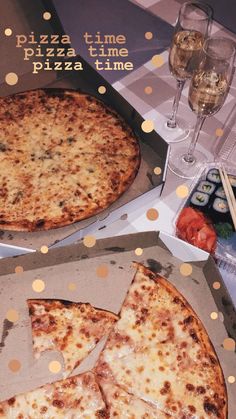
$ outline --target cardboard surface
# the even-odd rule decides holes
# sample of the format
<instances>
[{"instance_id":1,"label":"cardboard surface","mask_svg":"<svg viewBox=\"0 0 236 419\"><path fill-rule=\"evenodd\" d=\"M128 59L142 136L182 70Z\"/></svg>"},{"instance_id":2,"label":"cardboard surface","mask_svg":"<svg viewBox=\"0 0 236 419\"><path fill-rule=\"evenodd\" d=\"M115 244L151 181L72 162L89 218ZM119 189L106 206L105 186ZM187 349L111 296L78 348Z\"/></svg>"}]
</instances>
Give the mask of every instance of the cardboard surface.
<instances>
[{"instance_id":1,"label":"cardboard surface","mask_svg":"<svg viewBox=\"0 0 236 419\"><path fill-rule=\"evenodd\" d=\"M222 347L223 340L229 335L235 338L235 330L236 318L235 311L216 267L211 257L206 261L192 263L193 273L189 278L181 275L179 269L181 261L173 256L159 238L157 232L150 232L101 240L96 243L95 247L89 249L81 244L50 250L48 254L44 255L37 253L0 261L0 296L2 303L0 309L0 331L2 338L0 348L0 371L4 381L0 379L0 389L1 399L5 399L19 392L30 390L47 382L51 382L62 378L62 373L55 375L50 373L47 366L50 361L56 359L62 362L61 354L53 352L44 353L39 360L34 360L32 352L31 328L25 299L32 298L57 298L80 302L88 302L97 307L106 309L118 313L134 275L135 271L131 263L135 260L142 263L164 276L177 287L191 305L205 326L219 358L226 379L229 401L229 419L236 419L236 407L234 402L235 384L227 384L227 378L230 374L236 376L236 356L234 352L227 351ZM85 363L74 371L73 375L92 367L104 343L103 341L93 354L87 359ZM14 325L5 319L6 311L10 308L16 309L20 315L19 321ZM39 294L32 291L32 281L38 277L45 281L45 290ZM8 362L12 359L18 359L22 365L20 372L13 374L8 368ZM104 278L96 277L96 268L102 264L106 264L108 268L108 276ZM24 272L20 274L13 273L16 265L24 267ZM217 320L212 320L209 314L214 311L221 313ZM138 247L143 247L143 254L139 257L135 255L134 250ZM74 282L77 287L75 291L69 291L68 286L69 282ZM221 286L219 290L214 290L212 284L216 281L220 282ZM181 247L181 241L177 244Z\"/></svg>"},{"instance_id":2,"label":"cardboard surface","mask_svg":"<svg viewBox=\"0 0 236 419\"><path fill-rule=\"evenodd\" d=\"M140 141L142 159L140 168L137 176L130 188L114 203L110 207L99 214L86 220L71 225L67 227L34 233L5 231L0 231L0 243L34 249L38 249L43 245L49 246L73 233L82 229L96 221L107 217L112 211L125 205L149 191L162 184L165 172L166 158L168 151L168 144L154 131L148 134L144 133L141 129L142 118L128 102L108 83L84 61L84 71L69 76L67 75L59 80L48 85L46 87L78 88L96 96L110 106L117 110L128 123L134 131ZM107 93L101 97L97 92L97 87L102 84L106 85ZM153 170L156 166L161 167L162 171L162 175L155 175ZM28 85L26 80L25 88ZM123 210L128 211L128 208Z\"/></svg>"}]
</instances>

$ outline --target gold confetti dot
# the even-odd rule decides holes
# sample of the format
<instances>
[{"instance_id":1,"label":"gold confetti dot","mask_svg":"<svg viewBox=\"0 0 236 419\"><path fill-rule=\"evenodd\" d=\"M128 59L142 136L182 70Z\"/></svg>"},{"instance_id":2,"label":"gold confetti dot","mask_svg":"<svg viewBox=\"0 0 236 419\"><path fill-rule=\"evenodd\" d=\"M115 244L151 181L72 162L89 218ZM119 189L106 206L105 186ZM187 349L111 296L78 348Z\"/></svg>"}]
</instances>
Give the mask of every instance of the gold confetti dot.
<instances>
[{"instance_id":1,"label":"gold confetti dot","mask_svg":"<svg viewBox=\"0 0 236 419\"><path fill-rule=\"evenodd\" d=\"M86 235L88 236L85 236L83 240L83 244L87 247L90 248L94 246L96 242L96 238L95 237L91 235Z\"/></svg>"},{"instance_id":2,"label":"gold confetti dot","mask_svg":"<svg viewBox=\"0 0 236 419\"><path fill-rule=\"evenodd\" d=\"M15 273L20 274L21 272L22 274L24 270L22 266L16 266L15 269Z\"/></svg>"},{"instance_id":3,"label":"gold confetti dot","mask_svg":"<svg viewBox=\"0 0 236 419\"><path fill-rule=\"evenodd\" d=\"M146 133L151 133L149 132L153 131L154 127L154 124L152 120L146 120L144 121L143 121L141 126L142 130Z\"/></svg>"},{"instance_id":4,"label":"gold confetti dot","mask_svg":"<svg viewBox=\"0 0 236 419\"><path fill-rule=\"evenodd\" d=\"M8 73L5 77L5 80L8 85L12 86L16 84L17 84L18 80L18 77L16 73L10 72L12 73Z\"/></svg>"},{"instance_id":5,"label":"gold confetti dot","mask_svg":"<svg viewBox=\"0 0 236 419\"><path fill-rule=\"evenodd\" d=\"M104 278L108 276L108 267L105 265L101 265L97 267L96 272L97 276L101 278Z\"/></svg>"},{"instance_id":6,"label":"gold confetti dot","mask_svg":"<svg viewBox=\"0 0 236 419\"><path fill-rule=\"evenodd\" d=\"M6 314L6 319L13 323L18 321L19 319L19 313L14 309L9 309Z\"/></svg>"},{"instance_id":7,"label":"gold confetti dot","mask_svg":"<svg viewBox=\"0 0 236 419\"><path fill-rule=\"evenodd\" d=\"M212 312L210 315L210 316L212 320L216 320L218 317L218 313L216 312Z\"/></svg>"},{"instance_id":8,"label":"gold confetti dot","mask_svg":"<svg viewBox=\"0 0 236 419\"><path fill-rule=\"evenodd\" d=\"M189 192L189 188L185 185L179 185L176 189L176 195L180 198L184 198L188 196Z\"/></svg>"},{"instance_id":9,"label":"gold confetti dot","mask_svg":"<svg viewBox=\"0 0 236 419\"><path fill-rule=\"evenodd\" d=\"M49 250L47 246L46 245L42 245L44 246L41 246L40 251L43 255L44 254L48 253Z\"/></svg>"},{"instance_id":10,"label":"gold confetti dot","mask_svg":"<svg viewBox=\"0 0 236 419\"><path fill-rule=\"evenodd\" d=\"M236 380L234 376L228 376L228 379L227 379L230 384L236 383L235 382Z\"/></svg>"},{"instance_id":11,"label":"gold confetti dot","mask_svg":"<svg viewBox=\"0 0 236 419\"><path fill-rule=\"evenodd\" d=\"M160 167L156 167L154 168L154 172L156 175L160 175L162 173L162 169Z\"/></svg>"},{"instance_id":12,"label":"gold confetti dot","mask_svg":"<svg viewBox=\"0 0 236 419\"><path fill-rule=\"evenodd\" d=\"M44 281L40 279L37 279L33 281L32 286L33 290L36 292L41 292L45 289L45 285Z\"/></svg>"},{"instance_id":13,"label":"gold confetti dot","mask_svg":"<svg viewBox=\"0 0 236 419\"><path fill-rule=\"evenodd\" d=\"M213 283L213 288L216 290L220 289L221 285L220 282L216 281Z\"/></svg>"},{"instance_id":14,"label":"gold confetti dot","mask_svg":"<svg viewBox=\"0 0 236 419\"><path fill-rule=\"evenodd\" d=\"M215 131L216 136L220 137L223 136L224 132L223 129L219 128L218 127Z\"/></svg>"},{"instance_id":15,"label":"gold confetti dot","mask_svg":"<svg viewBox=\"0 0 236 419\"><path fill-rule=\"evenodd\" d=\"M236 346L235 340L231 338L226 338L225 340L224 338L223 345L224 349L230 351L234 351Z\"/></svg>"},{"instance_id":16,"label":"gold confetti dot","mask_svg":"<svg viewBox=\"0 0 236 419\"><path fill-rule=\"evenodd\" d=\"M75 283L74 282L70 282L68 285L68 289L71 291L75 291L77 287Z\"/></svg>"},{"instance_id":17,"label":"gold confetti dot","mask_svg":"<svg viewBox=\"0 0 236 419\"><path fill-rule=\"evenodd\" d=\"M180 265L180 273L184 276L188 276L192 274L192 268L191 264L187 263L184 263Z\"/></svg>"},{"instance_id":18,"label":"gold confetti dot","mask_svg":"<svg viewBox=\"0 0 236 419\"><path fill-rule=\"evenodd\" d=\"M146 217L151 221L154 221L158 219L159 215L158 211L154 208L150 208L146 213Z\"/></svg>"},{"instance_id":19,"label":"gold confetti dot","mask_svg":"<svg viewBox=\"0 0 236 419\"><path fill-rule=\"evenodd\" d=\"M11 360L8 364L8 368L13 372L17 372L21 369L21 365L20 361L19 361L15 359Z\"/></svg>"},{"instance_id":20,"label":"gold confetti dot","mask_svg":"<svg viewBox=\"0 0 236 419\"><path fill-rule=\"evenodd\" d=\"M5 35L7 36L11 36L12 34L12 30L10 28L6 28L5 31Z\"/></svg>"},{"instance_id":21,"label":"gold confetti dot","mask_svg":"<svg viewBox=\"0 0 236 419\"><path fill-rule=\"evenodd\" d=\"M43 19L46 20L50 20L51 18L51 13L49 12L44 12L43 15Z\"/></svg>"},{"instance_id":22,"label":"gold confetti dot","mask_svg":"<svg viewBox=\"0 0 236 419\"><path fill-rule=\"evenodd\" d=\"M135 253L137 256L141 256L143 253L143 249L141 248L137 248L135 249Z\"/></svg>"},{"instance_id":23,"label":"gold confetti dot","mask_svg":"<svg viewBox=\"0 0 236 419\"><path fill-rule=\"evenodd\" d=\"M106 87L104 86L99 86L98 91L100 94L105 94L106 92Z\"/></svg>"},{"instance_id":24,"label":"gold confetti dot","mask_svg":"<svg viewBox=\"0 0 236 419\"><path fill-rule=\"evenodd\" d=\"M153 59L151 60L153 65L158 68L162 66L164 64L164 60L162 56L160 55L155 55L151 58Z\"/></svg>"},{"instance_id":25,"label":"gold confetti dot","mask_svg":"<svg viewBox=\"0 0 236 419\"><path fill-rule=\"evenodd\" d=\"M52 373L56 374L60 372L62 367L60 362L58 361L51 361L48 366L49 371Z\"/></svg>"},{"instance_id":26,"label":"gold confetti dot","mask_svg":"<svg viewBox=\"0 0 236 419\"><path fill-rule=\"evenodd\" d=\"M147 40L151 40L153 37L153 33L149 31L145 33L145 37Z\"/></svg>"},{"instance_id":27,"label":"gold confetti dot","mask_svg":"<svg viewBox=\"0 0 236 419\"><path fill-rule=\"evenodd\" d=\"M148 95L152 94L153 90L151 86L146 86L144 90L147 95Z\"/></svg>"}]
</instances>

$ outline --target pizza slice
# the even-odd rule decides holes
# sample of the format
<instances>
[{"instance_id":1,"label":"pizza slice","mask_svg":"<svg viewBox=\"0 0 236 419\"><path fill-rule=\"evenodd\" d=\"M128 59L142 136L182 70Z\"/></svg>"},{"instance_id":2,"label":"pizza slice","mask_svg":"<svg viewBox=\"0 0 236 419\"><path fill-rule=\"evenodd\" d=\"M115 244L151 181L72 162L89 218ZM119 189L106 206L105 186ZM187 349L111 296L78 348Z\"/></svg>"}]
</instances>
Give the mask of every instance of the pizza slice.
<instances>
[{"instance_id":1,"label":"pizza slice","mask_svg":"<svg viewBox=\"0 0 236 419\"><path fill-rule=\"evenodd\" d=\"M99 340L109 332L118 318L115 314L95 308L89 304L68 302L63 300L27 300L32 328L33 350L35 357L38 358L42 352L49 350L56 350L61 352L64 360L64 377L70 376L70 374L95 347Z\"/></svg>"},{"instance_id":2,"label":"pizza slice","mask_svg":"<svg viewBox=\"0 0 236 419\"><path fill-rule=\"evenodd\" d=\"M18 395L0 403L0 418L11 419L49 419L72 419L74 418L89 419L107 418L107 410L98 385L93 374L90 372L79 375L56 382L52 384L48 384L29 392Z\"/></svg>"},{"instance_id":3,"label":"pizza slice","mask_svg":"<svg viewBox=\"0 0 236 419\"><path fill-rule=\"evenodd\" d=\"M141 265L137 263L137 271L121 310L120 317L109 337L105 347L101 354L96 367L96 371L100 379L116 384L137 397L155 404L162 411L172 416L180 418L185 417L192 419L196 417L227 419L227 394L223 374L215 352L202 323L185 299L166 279L158 275Z\"/></svg>"},{"instance_id":4,"label":"pizza slice","mask_svg":"<svg viewBox=\"0 0 236 419\"><path fill-rule=\"evenodd\" d=\"M110 418L120 418L124 417L124 413L126 418L138 419L142 418L149 419L171 419L172 416L160 410L156 406L146 402L125 391L118 386L110 382L99 381L99 385L102 391L103 396L106 402Z\"/></svg>"}]
</instances>

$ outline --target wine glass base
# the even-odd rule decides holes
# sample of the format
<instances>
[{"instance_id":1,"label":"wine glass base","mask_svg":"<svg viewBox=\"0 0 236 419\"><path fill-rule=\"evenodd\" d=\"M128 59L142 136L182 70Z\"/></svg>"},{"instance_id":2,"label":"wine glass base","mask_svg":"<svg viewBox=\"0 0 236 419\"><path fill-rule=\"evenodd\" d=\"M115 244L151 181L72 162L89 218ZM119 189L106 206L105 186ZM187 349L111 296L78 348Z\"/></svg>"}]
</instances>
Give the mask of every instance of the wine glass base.
<instances>
[{"instance_id":1,"label":"wine glass base","mask_svg":"<svg viewBox=\"0 0 236 419\"><path fill-rule=\"evenodd\" d=\"M202 166L207 162L207 158L205 154L198 150L194 150L194 160L188 163L184 158L186 156L186 152L187 148L185 147L176 147L171 149L169 158L168 167L173 173L179 177L189 179L193 179L199 172Z\"/></svg>"},{"instance_id":2,"label":"wine glass base","mask_svg":"<svg viewBox=\"0 0 236 419\"><path fill-rule=\"evenodd\" d=\"M191 126L189 122L180 117L177 117L176 120L177 124L175 128L172 128L168 127L167 122L170 119L171 115L165 115L166 120L162 129L163 133L163 137L164 137L167 143L177 143L186 140L189 136L191 128Z\"/></svg>"}]
</instances>

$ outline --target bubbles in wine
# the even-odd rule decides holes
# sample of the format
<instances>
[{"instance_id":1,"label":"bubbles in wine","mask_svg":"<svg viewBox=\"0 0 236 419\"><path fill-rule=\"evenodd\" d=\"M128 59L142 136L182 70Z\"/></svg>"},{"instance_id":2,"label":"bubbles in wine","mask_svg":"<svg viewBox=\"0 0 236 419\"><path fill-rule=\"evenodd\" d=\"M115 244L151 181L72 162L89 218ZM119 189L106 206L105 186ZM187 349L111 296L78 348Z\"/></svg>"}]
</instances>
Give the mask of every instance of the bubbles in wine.
<instances>
[{"instance_id":1,"label":"bubbles in wine","mask_svg":"<svg viewBox=\"0 0 236 419\"><path fill-rule=\"evenodd\" d=\"M169 64L171 73L178 79L183 80L191 77L194 70L198 64L199 53L203 47L204 38L203 34L197 31L184 30L178 32L174 35L170 51L169 58Z\"/></svg>"}]
</instances>

